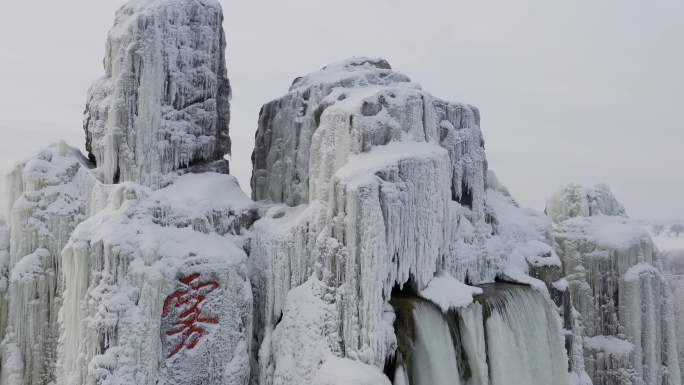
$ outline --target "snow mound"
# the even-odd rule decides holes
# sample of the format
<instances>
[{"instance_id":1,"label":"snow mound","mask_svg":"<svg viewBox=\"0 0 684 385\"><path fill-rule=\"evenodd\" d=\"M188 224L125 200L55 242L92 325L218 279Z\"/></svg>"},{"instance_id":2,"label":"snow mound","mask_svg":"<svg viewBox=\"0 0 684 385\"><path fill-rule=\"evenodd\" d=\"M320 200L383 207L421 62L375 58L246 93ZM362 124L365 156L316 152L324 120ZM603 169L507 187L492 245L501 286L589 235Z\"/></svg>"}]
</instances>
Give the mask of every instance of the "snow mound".
<instances>
[{"instance_id":1,"label":"snow mound","mask_svg":"<svg viewBox=\"0 0 684 385\"><path fill-rule=\"evenodd\" d=\"M632 352L634 348L634 345L627 341L622 340L612 336L607 336L600 335L592 337L588 337L584 339L584 343L585 347L591 350L599 351L611 354L628 354Z\"/></svg>"},{"instance_id":2,"label":"snow mound","mask_svg":"<svg viewBox=\"0 0 684 385\"><path fill-rule=\"evenodd\" d=\"M642 274L650 274L661 275L661 272L649 263L641 262L634 266L633 266L626 271L623 278L627 281L632 281L639 280Z\"/></svg>"},{"instance_id":3,"label":"snow mound","mask_svg":"<svg viewBox=\"0 0 684 385\"><path fill-rule=\"evenodd\" d=\"M445 314L450 310L454 310L467 306L473 302L473 297L482 293L482 289L474 286L467 285L453 278L446 274L442 274L434 277L425 289L420 292L420 296L430 301L438 306Z\"/></svg>"},{"instance_id":4,"label":"snow mound","mask_svg":"<svg viewBox=\"0 0 684 385\"><path fill-rule=\"evenodd\" d=\"M390 381L378 368L345 358L333 357L328 357L317 373L311 385L391 385Z\"/></svg>"}]
</instances>

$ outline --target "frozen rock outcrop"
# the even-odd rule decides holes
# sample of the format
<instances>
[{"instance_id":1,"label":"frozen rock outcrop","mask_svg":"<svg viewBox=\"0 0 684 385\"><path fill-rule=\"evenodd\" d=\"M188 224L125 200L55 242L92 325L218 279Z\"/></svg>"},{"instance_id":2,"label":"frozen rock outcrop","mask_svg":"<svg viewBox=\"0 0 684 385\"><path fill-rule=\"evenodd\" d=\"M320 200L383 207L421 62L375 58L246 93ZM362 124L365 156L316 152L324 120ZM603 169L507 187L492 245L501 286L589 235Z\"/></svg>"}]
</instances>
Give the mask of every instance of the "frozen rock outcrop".
<instances>
[{"instance_id":1,"label":"frozen rock outcrop","mask_svg":"<svg viewBox=\"0 0 684 385\"><path fill-rule=\"evenodd\" d=\"M542 214L520 209L497 183L496 190L487 190L487 166L477 108L434 98L382 59L354 58L324 67L319 71L295 80L288 94L262 107L253 156L252 198L272 203L254 226L250 252L254 296L259 299L255 316L256 343L260 348L252 361L260 361L260 384L278 383L280 377L268 362L278 362L278 347L292 336L278 332L282 324L311 324L307 312L288 310L293 293L299 293L313 280L326 288L325 300L336 326L336 340L328 341L329 335L320 332L315 345L327 347L319 350L381 368L397 349L393 310L389 302L396 289L425 290L437 274L447 274L456 280L473 284L491 282L498 278L533 284L544 292L544 283L527 275L532 264L561 266L552 246L550 222ZM292 372L310 372L303 363L291 359Z\"/></svg>"},{"instance_id":2,"label":"frozen rock outcrop","mask_svg":"<svg viewBox=\"0 0 684 385\"><path fill-rule=\"evenodd\" d=\"M166 185L166 174L178 169L197 168L202 171L209 169L227 173L228 163L222 158L230 152L229 126L231 89L226 73L225 50L226 44L222 24L223 18L220 4L214 0L132 0L118 10L114 24L108 35L104 63L106 76L94 83L89 92L84 121L86 148L92 161L96 163L102 174L101 178L106 183L133 181L155 188Z\"/></svg>"},{"instance_id":3,"label":"frozen rock outcrop","mask_svg":"<svg viewBox=\"0 0 684 385\"><path fill-rule=\"evenodd\" d=\"M606 186L587 188L571 185L564 188L549 201L547 211L555 221L554 230L557 251L563 261L565 279L573 308L577 313L575 333L580 334L574 343L583 345L585 367L594 385L630 383L640 385L681 384L672 307L672 294L667 282L661 274L661 259L646 229L639 223L627 217L624 210Z\"/></svg>"}]
</instances>

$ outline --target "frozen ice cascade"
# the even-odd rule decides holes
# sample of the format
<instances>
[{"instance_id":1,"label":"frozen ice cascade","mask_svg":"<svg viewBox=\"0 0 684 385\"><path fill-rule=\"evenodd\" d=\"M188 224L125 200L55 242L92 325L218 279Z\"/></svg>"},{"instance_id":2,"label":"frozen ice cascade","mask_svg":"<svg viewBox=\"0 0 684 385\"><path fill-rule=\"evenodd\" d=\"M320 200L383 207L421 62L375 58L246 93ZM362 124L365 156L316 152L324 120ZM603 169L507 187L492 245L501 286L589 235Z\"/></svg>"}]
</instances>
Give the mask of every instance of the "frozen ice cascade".
<instances>
[{"instance_id":1,"label":"frozen ice cascade","mask_svg":"<svg viewBox=\"0 0 684 385\"><path fill-rule=\"evenodd\" d=\"M624 210L605 184L590 188L572 184L564 187L549 200L546 212L555 220L554 231L557 252L563 260L564 276L562 282L571 303L564 316L568 325L576 325L571 329L574 336L570 367L584 366L594 385L632 384L637 385L669 385L681 383L672 300L672 291L662 273L662 259L646 229L639 223L628 218Z\"/></svg>"},{"instance_id":2,"label":"frozen ice cascade","mask_svg":"<svg viewBox=\"0 0 684 385\"><path fill-rule=\"evenodd\" d=\"M554 307L540 292L522 285L498 283L484 285L484 294L476 296L473 304L443 313L437 306L423 299L403 294L394 297L392 303L397 310L398 324L404 326L397 330L399 345L397 356L397 369L394 373L394 383L431 384L450 384L495 385L518 384L542 385L567 383L567 371L566 356L561 337L561 324Z\"/></svg>"},{"instance_id":3,"label":"frozen ice cascade","mask_svg":"<svg viewBox=\"0 0 684 385\"><path fill-rule=\"evenodd\" d=\"M677 357L664 314L670 307L651 243L641 241L607 266L573 262L586 248L569 255L568 236L584 219L571 216L601 213L610 221L628 221L621 206L602 188L586 197L576 191L557 197L551 211L559 238L554 246L552 221L542 213L520 207L487 166L478 108L435 98L380 58L357 57L337 62L295 80L285 95L261 107L253 156L252 198L247 197L227 168L230 87L226 72L221 6L214 0L131 0L118 11L106 44L105 75L89 91L85 115L86 156L64 143L56 143L16 166L8 177L7 222L0 221L0 385L434 385L587 384L621 364L644 385L680 385L670 362L658 366L657 357ZM591 287L602 279L583 273L609 271L617 265L621 279L606 285L605 294L618 287L617 316L593 304ZM595 233L613 239L633 230Z\"/></svg>"}]
</instances>

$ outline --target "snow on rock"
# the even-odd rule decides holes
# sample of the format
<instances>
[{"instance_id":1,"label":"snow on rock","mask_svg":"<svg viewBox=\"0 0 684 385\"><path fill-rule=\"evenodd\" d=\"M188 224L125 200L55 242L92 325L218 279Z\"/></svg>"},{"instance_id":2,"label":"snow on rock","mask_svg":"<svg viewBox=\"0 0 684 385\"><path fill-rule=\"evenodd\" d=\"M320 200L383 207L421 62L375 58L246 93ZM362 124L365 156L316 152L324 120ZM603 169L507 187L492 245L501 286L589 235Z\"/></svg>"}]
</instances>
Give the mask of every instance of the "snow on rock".
<instances>
[{"instance_id":1,"label":"snow on rock","mask_svg":"<svg viewBox=\"0 0 684 385\"><path fill-rule=\"evenodd\" d=\"M327 358L317 373L312 383L314 385L389 385L391 384L387 378L378 368L348 359L332 356Z\"/></svg>"},{"instance_id":2,"label":"snow on rock","mask_svg":"<svg viewBox=\"0 0 684 385\"><path fill-rule=\"evenodd\" d=\"M584 339L584 346L589 349L606 352L612 354L628 354L633 351L634 345L628 342L612 336L605 336L599 335L592 337L588 337Z\"/></svg>"},{"instance_id":3,"label":"snow on rock","mask_svg":"<svg viewBox=\"0 0 684 385\"><path fill-rule=\"evenodd\" d=\"M76 228L62 254L66 287L61 317L58 383L79 384L157 384L205 384L220 378L231 379L229 383L242 384L250 378L249 355L252 331L252 292L245 261L246 255L241 246L244 240L235 224L249 208L249 201L231 176L209 173L200 175L189 174L179 177L174 185L155 191L133 183L120 184L112 194L106 208L82 223ZM181 322L188 314L195 314L193 323ZM230 198L213 199L218 191ZM200 193L188 187L192 185L206 189Z\"/></svg>"},{"instance_id":4,"label":"snow on rock","mask_svg":"<svg viewBox=\"0 0 684 385\"><path fill-rule=\"evenodd\" d=\"M61 303L63 285L60 259L61 251L73 229L93 211L92 198L95 194L97 181L89 172L90 163L77 150L61 142L52 145L28 160L16 165L7 179L11 204L9 223L9 254L3 257L3 271L6 294L1 302L0 324L3 328L0 334L4 337L0 350L5 362L17 362L17 354L23 362L20 367L3 365L3 381L13 378L23 384L47 384L55 379L54 366L59 332L57 319Z\"/></svg>"},{"instance_id":5,"label":"snow on rock","mask_svg":"<svg viewBox=\"0 0 684 385\"><path fill-rule=\"evenodd\" d=\"M223 18L220 4L213 0L180 1L176 0L132 0L119 9L113 26L108 35L104 62L105 76L93 84L89 92L84 121L88 154L101 171L103 182L133 181L155 188L168 184L166 174L178 169L195 168L201 171L209 169L227 173L228 165L223 156L231 151L228 132L231 90L227 76L224 52L226 44L222 24Z\"/></svg>"},{"instance_id":6,"label":"snow on rock","mask_svg":"<svg viewBox=\"0 0 684 385\"><path fill-rule=\"evenodd\" d=\"M577 311L576 318L580 325L573 329L575 344L584 344L584 366L595 385L630 383L644 385L664 384L673 385L681 383L673 316L672 295L668 283L660 272L662 261L647 231L639 222L626 217L625 211L605 185L590 189L571 184L551 198L546 210L555 222L554 229L557 253L561 256L572 306ZM631 350L598 349L596 343L606 338L618 339L634 346Z\"/></svg>"},{"instance_id":7,"label":"snow on rock","mask_svg":"<svg viewBox=\"0 0 684 385\"><path fill-rule=\"evenodd\" d=\"M549 217L556 222L560 222L569 218L578 217L586 217L599 215L618 216L626 216L626 211L619 201L614 197L608 185L603 184L599 184L593 187L586 187L576 184L567 184L547 200L546 212Z\"/></svg>"},{"instance_id":8,"label":"snow on rock","mask_svg":"<svg viewBox=\"0 0 684 385\"><path fill-rule=\"evenodd\" d=\"M487 208L496 236L491 238L487 243L487 247L489 255L498 255L500 260L504 261L504 269L500 276L505 279L530 285L544 292L554 279L545 277L560 271L561 261L552 246L552 229L550 221L541 213L534 210L519 207L512 197L504 194L506 190L500 183L496 182L499 190L487 189Z\"/></svg>"},{"instance_id":9,"label":"snow on rock","mask_svg":"<svg viewBox=\"0 0 684 385\"><path fill-rule=\"evenodd\" d=\"M273 344L273 362L262 362L268 371L273 371L273 385L308 384L316 383L314 378L325 361L341 353L341 341L339 337L339 317L335 303L335 291L313 276L302 285L290 291L284 308L281 322L279 322L272 335Z\"/></svg>"},{"instance_id":10,"label":"snow on rock","mask_svg":"<svg viewBox=\"0 0 684 385\"><path fill-rule=\"evenodd\" d=\"M468 305L473 302L473 296L482 294L482 289L474 286L467 285L445 274L441 274L434 277L425 289L420 292L420 296L434 303L446 314L451 309L455 310Z\"/></svg>"}]
</instances>

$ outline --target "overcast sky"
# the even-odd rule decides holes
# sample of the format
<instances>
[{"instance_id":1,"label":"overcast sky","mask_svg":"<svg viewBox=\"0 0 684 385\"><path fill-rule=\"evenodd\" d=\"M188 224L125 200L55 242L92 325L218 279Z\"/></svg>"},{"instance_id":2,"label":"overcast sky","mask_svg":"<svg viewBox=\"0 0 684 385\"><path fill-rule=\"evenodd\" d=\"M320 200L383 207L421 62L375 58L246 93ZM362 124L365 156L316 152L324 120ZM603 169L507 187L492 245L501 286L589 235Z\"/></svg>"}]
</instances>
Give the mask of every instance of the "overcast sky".
<instances>
[{"instance_id":1,"label":"overcast sky","mask_svg":"<svg viewBox=\"0 0 684 385\"><path fill-rule=\"evenodd\" d=\"M250 156L260 105L285 93L293 78L335 61L354 55L381 56L437 97L474 104L480 108L489 164L523 205L542 210L547 197L564 182L608 183L633 217L684 218L684 73L684 0L521 1L445 0L241 1L223 0L228 45L228 72L233 88L231 135L233 142L232 170L247 190L251 167ZM17 1L1 0L0 7L0 167L4 171L14 162L61 138L83 149L81 121L87 87L101 75L105 36L121 0L45 0Z\"/></svg>"}]
</instances>

